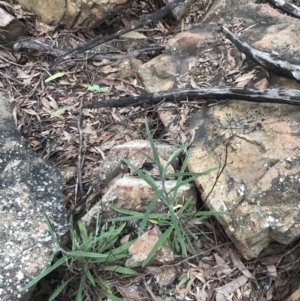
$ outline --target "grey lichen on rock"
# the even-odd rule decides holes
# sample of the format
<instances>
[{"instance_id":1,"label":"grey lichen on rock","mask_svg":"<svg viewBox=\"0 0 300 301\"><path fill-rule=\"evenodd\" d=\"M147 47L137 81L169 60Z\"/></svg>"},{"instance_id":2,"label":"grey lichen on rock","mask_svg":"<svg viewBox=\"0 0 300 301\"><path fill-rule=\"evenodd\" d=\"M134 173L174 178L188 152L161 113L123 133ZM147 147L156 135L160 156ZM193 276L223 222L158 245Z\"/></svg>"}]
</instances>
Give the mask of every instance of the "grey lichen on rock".
<instances>
[{"instance_id":1,"label":"grey lichen on rock","mask_svg":"<svg viewBox=\"0 0 300 301\"><path fill-rule=\"evenodd\" d=\"M10 104L5 94L0 93L0 209L0 292L0 299L13 301L18 300L29 300L30 292L20 294L20 289L43 270L48 259L53 250L52 240L45 221L45 214L49 219L58 238L67 232L67 213L64 204L61 176L58 170L36 156L32 150L21 142L21 138L12 120Z\"/></svg>"}]
</instances>

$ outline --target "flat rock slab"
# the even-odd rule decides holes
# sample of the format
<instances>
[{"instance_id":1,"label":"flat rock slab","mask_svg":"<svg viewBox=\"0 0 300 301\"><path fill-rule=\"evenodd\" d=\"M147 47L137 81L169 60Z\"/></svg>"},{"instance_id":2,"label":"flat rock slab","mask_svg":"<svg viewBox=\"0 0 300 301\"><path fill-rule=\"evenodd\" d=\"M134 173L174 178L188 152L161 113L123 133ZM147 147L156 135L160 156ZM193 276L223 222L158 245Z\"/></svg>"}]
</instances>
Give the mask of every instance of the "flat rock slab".
<instances>
[{"instance_id":1,"label":"flat rock slab","mask_svg":"<svg viewBox=\"0 0 300 301\"><path fill-rule=\"evenodd\" d=\"M132 1L126 1L105 0L101 1L95 0L88 1L84 0L55 0L51 1L45 0L17 0L18 3L22 5L28 10L34 13L46 23L50 25L65 25L71 28L85 27L90 29L94 28L103 22L108 18L126 8Z\"/></svg>"},{"instance_id":2,"label":"flat rock slab","mask_svg":"<svg viewBox=\"0 0 300 301\"><path fill-rule=\"evenodd\" d=\"M300 206L299 201L300 163L300 114L295 108L290 106L266 104L262 105L247 103L230 102L204 110L195 116L199 129L196 133L192 154L189 163L189 171L197 172L214 167L219 167L218 171L214 172L198 180L197 185L202 189L202 198L212 210L226 210L232 212L232 216L216 216L223 225L227 233L234 242L245 258L254 258L273 240L285 244L290 242L300 235ZM226 162L225 168L218 178L218 174Z\"/></svg>"},{"instance_id":3,"label":"flat rock slab","mask_svg":"<svg viewBox=\"0 0 300 301\"><path fill-rule=\"evenodd\" d=\"M0 93L0 210L0 300L6 300L13 301L30 299L31 291L20 294L20 289L41 272L45 267L46 262L53 251L52 239L45 221L45 214L49 219L57 235L58 239L67 232L67 215L62 187L61 175L58 170L37 157L33 151L21 142L21 138L12 120L10 106L6 95Z\"/></svg>"},{"instance_id":4,"label":"flat rock slab","mask_svg":"<svg viewBox=\"0 0 300 301\"><path fill-rule=\"evenodd\" d=\"M300 134L299 130L300 114L297 107L274 104L255 104L233 101L193 111L185 125L185 133L181 132L177 121L178 113L175 109L173 117L161 110L160 114L164 123L173 129L172 137L180 136L184 138L185 134L191 134L194 138L189 166L190 172L200 172L213 167L219 167L219 170L197 180L197 185L210 209L214 211L227 210L232 212L231 216L217 216L229 236L244 257L250 259L256 257L272 240L286 245L300 235L299 219L300 213L299 197L300 155ZM208 23L195 26L169 40L166 46L166 53L140 67L139 73L148 92L155 92L190 86L195 87L205 85L211 87L229 85L236 87L249 87L259 89L273 88L300 89L300 84L294 80L275 74L258 65L250 67L245 72L241 67L252 62L243 58L242 53L219 33L217 23ZM270 5L250 3L218 20L221 24L234 29L240 26L239 35L241 40L259 49L270 53L275 57L295 63L300 62L300 21L281 13ZM226 162L227 164L219 177L217 176ZM194 70L197 65L199 71Z\"/></svg>"}]
</instances>

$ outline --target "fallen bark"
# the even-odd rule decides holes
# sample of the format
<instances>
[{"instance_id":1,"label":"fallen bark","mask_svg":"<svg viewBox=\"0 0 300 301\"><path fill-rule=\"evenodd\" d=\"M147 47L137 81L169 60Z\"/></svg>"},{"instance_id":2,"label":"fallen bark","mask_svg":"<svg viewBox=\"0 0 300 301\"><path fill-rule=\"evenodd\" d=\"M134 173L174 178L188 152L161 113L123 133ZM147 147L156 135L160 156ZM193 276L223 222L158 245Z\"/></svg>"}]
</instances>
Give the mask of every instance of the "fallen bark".
<instances>
[{"instance_id":1,"label":"fallen bark","mask_svg":"<svg viewBox=\"0 0 300 301\"><path fill-rule=\"evenodd\" d=\"M143 26L153 22L165 16L166 15L180 4L186 0L174 0L167 4L159 10L152 14L142 19L140 23L131 26L131 27L123 29L112 35L108 37L102 38L104 37L97 37L93 39L87 43L72 50L59 57L50 64L49 70L53 70L55 68L60 64L71 57L82 53L99 45L112 40L118 38L122 35Z\"/></svg>"},{"instance_id":2,"label":"fallen bark","mask_svg":"<svg viewBox=\"0 0 300 301\"><path fill-rule=\"evenodd\" d=\"M76 59L101 61L105 59L112 61L118 60L125 56L137 57L138 56L145 52L161 50L165 49L163 44L149 44L149 45L127 52L123 54L105 53L90 52L88 51L80 55L74 56ZM13 47L14 51L28 50L28 49L42 52L57 56L64 54L67 50L62 48L54 47L46 43L36 39L29 37L20 37Z\"/></svg>"},{"instance_id":3,"label":"fallen bark","mask_svg":"<svg viewBox=\"0 0 300 301\"><path fill-rule=\"evenodd\" d=\"M267 0L270 4L278 8L284 12L292 16L300 19L300 8L295 5L292 4L284 1L282 0Z\"/></svg>"},{"instance_id":4,"label":"fallen bark","mask_svg":"<svg viewBox=\"0 0 300 301\"><path fill-rule=\"evenodd\" d=\"M238 49L249 57L268 69L269 70L280 75L294 79L300 82L300 64L298 65L282 60L275 58L275 56L270 54L267 52L259 50L251 46L247 43L242 41L233 33L227 28L223 26L222 29L225 35Z\"/></svg>"},{"instance_id":5,"label":"fallen bark","mask_svg":"<svg viewBox=\"0 0 300 301\"><path fill-rule=\"evenodd\" d=\"M163 101L168 102L177 102L186 101L187 99L195 101L210 100L236 100L263 103L277 103L300 106L300 90L287 90L273 89L259 90L249 89L227 88L207 88L203 89L185 89L168 92L150 93L137 96L128 97L106 101L94 101L84 105L84 108L122 107L146 104L156 104Z\"/></svg>"}]
</instances>

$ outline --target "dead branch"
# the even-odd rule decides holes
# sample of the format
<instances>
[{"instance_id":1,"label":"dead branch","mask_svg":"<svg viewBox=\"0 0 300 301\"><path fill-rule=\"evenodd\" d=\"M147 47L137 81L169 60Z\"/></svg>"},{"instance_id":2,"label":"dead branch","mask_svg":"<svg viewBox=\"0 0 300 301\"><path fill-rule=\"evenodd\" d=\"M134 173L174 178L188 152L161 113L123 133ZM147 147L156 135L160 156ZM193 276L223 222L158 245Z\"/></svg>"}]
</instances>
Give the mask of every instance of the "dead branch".
<instances>
[{"instance_id":1,"label":"dead branch","mask_svg":"<svg viewBox=\"0 0 300 301\"><path fill-rule=\"evenodd\" d=\"M163 17L175 8L181 3L186 0L174 0L166 5L156 12L142 19L140 23L131 26L131 27L121 30L114 34L108 37L102 38L104 37L97 37L93 39L87 43L72 50L59 57L50 64L49 70L53 70L55 68L60 64L66 60L71 58L72 56L80 54L99 45L114 39L118 38L122 35L143 26L153 22Z\"/></svg>"},{"instance_id":2,"label":"dead branch","mask_svg":"<svg viewBox=\"0 0 300 301\"><path fill-rule=\"evenodd\" d=\"M276 58L272 55L267 52L259 50L251 46L247 43L242 41L233 33L227 28L223 26L222 29L225 35L240 51L244 53L249 57L268 69L269 70L280 75L294 79L300 82L300 64L295 64Z\"/></svg>"},{"instance_id":3,"label":"dead branch","mask_svg":"<svg viewBox=\"0 0 300 301\"><path fill-rule=\"evenodd\" d=\"M270 4L278 8L284 12L294 17L299 18L300 18L300 8L297 6L290 3L286 2L282 0L267 0Z\"/></svg>"},{"instance_id":4,"label":"dead branch","mask_svg":"<svg viewBox=\"0 0 300 301\"><path fill-rule=\"evenodd\" d=\"M141 47L132 51L121 54L115 54L95 52L91 52L87 51L81 55L74 55L77 59L88 60L102 61L104 58L111 61L115 61L120 59L125 56L137 57L145 52L163 50L165 45L153 43L146 46ZM13 47L15 51L27 50L28 49L38 51L57 56L64 54L67 50L62 48L54 47L49 44L33 38L29 37L20 37Z\"/></svg>"},{"instance_id":5,"label":"dead branch","mask_svg":"<svg viewBox=\"0 0 300 301\"><path fill-rule=\"evenodd\" d=\"M183 89L174 91L144 94L137 96L128 97L104 101L94 101L85 105L84 108L120 107L133 106L145 104L156 104L162 101L169 102L177 102L186 101L187 99L194 100L226 100L233 99L237 100L261 103L279 103L291 105L300 106L300 90L288 89L290 90L272 89L258 90L250 89L228 88L205 88L201 89Z\"/></svg>"}]
</instances>

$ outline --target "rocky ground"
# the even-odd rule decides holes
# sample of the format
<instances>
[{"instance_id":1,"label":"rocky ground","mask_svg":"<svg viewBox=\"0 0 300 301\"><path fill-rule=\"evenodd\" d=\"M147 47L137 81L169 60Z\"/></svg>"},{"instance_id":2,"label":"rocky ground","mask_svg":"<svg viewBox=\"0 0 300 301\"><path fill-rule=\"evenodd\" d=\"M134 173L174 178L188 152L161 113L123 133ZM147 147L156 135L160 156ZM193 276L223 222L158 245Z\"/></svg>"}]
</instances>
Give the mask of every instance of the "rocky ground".
<instances>
[{"instance_id":1,"label":"rocky ground","mask_svg":"<svg viewBox=\"0 0 300 301\"><path fill-rule=\"evenodd\" d=\"M160 105L129 107L114 109L82 109L82 105L92 100L106 100L145 93L145 89L136 71L136 67L161 53L157 51L145 53L134 60L126 56L113 61L108 57L100 61L73 59L59 66L52 74L63 72L63 76L46 84L44 80L51 75L48 70L48 66L53 60L55 56L39 51L11 51L10 45L0 48L0 89L8 94L13 107L13 118L23 138L40 157L50 162L66 175L64 189L66 207L70 215L83 216L86 210L82 200L92 184L96 179L102 164L111 149L115 146L138 139L147 139L145 128L145 117L150 124L151 134L154 138L175 145L181 144L181 136L176 140L164 126L158 113ZM202 271L194 260L175 265L178 273L185 277L188 273L193 273L188 287L183 289L172 287L183 300L201 300L208 297L197 290L197 280L211 286L210 292L221 286L229 300L283 300L299 282L298 266L293 265L292 258L298 258L299 248L297 240L288 248L275 244L265 251L258 259L241 263L238 254L231 250L231 243L218 223L213 217L198 228L198 234L207 237L207 249L212 249L207 254L206 264L214 267L214 272L210 275L201 275ZM132 6L117 17L90 31L72 30L47 25L17 5L7 7L12 13L22 18L32 37L59 47L72 48L88 41L97 35L106 36L140 21L142 17L150 13L159 6L158 2L149 0L145 2L135 2ZM211 4L209 0L196 3L179 23L167 17L144 27L139 31L145 37L119 41L112 41L106 47L116 54L121 55L127 50L149 42L164 43L178 33L185 30L191 24L198 23ZM70 277L71 271L57 270L39 283L31 300L45 300L62 279ZM229 284L245 272L241 271L241 265L254 276L247 284L233 293L225 284ZM179 121L183 125L191 109L201 109L201 105L185 103L177 106ZM58 300L73 300L78 283L73 283ZM211 76L209 68L198 69L194 68L193 73L201 78L202 83ZM130 285L133 280L114 279L114 286ZM91 85L99 85L101 92L86 93ZM145 283L143 297L154 300ZM157 287L153 288L158 300L164 293ZM272 284L272 277L277 273L285 275ZM97 300L91 291L86 300ZM98 300L104 300L104 296L98 296ZM146 276L145 281L151 281ZM213 292L210 297L215 298ZM82 122L78 124L79 117Z\"/></svg>"}]
</instances>

